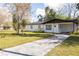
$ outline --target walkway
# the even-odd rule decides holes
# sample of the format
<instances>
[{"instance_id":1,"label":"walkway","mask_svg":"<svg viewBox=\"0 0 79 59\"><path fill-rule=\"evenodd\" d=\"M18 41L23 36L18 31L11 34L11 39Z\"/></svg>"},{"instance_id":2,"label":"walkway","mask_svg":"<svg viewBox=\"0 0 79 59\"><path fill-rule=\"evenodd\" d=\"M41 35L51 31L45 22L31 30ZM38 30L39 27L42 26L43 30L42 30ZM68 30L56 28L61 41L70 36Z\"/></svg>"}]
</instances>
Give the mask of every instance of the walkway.
<instances>
[{"instance_id":1,"label":"walkway","mask_svg":"<svg viewBox=\"0 0 79 59\"><path fill-rule=\"evenodd\" d=\"M66 35L56 34L56 35L46 39L39 40L32 42L24 44L14 47L5 49L1 51L0 52L0 56L22 56L20 55L25 56L43 56L47 54L51 49L58 45L64 40L68 37L70 36Z\"/></svg>"}]
</instances>

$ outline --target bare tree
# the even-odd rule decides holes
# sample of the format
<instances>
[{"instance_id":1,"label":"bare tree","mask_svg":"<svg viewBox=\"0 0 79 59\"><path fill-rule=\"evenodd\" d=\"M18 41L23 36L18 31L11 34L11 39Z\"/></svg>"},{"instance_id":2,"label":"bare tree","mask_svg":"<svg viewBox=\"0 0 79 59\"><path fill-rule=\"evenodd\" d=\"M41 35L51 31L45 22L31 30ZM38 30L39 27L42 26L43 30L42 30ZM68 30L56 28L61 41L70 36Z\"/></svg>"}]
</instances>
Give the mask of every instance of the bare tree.
<instances>
[{"instance_id":1,"label":"bare tree","mask_svg":"<svg viewBox=\"0 0 79 59\"><path fill-rule=\"evenodd\" d=\"M24 19L28 19L29 17L30 12L29 14L30 10L30 3L14 3L12 4L5 4L8 8L10 12L11 12L14 18L12 18L17 20L16 26L17 25L16 29L17 27L17 33L18 35L22 26L21 25L22 20ZM15 15L15 16L14 17L14 15Z\"/></svg>"},{"instance_id":2,"label":"bare tree","mask_svg":"<svg viewBox=\"0 0 79 59\"><path fill-rule=\"evenodd\" d=\"M67 16L69 18L76 18L78 16L78 12L77 14L78 10L76 8L76 3L68 3L64 4L61 8L58 9L58 14Z\"/></svg>"}]
</instances>

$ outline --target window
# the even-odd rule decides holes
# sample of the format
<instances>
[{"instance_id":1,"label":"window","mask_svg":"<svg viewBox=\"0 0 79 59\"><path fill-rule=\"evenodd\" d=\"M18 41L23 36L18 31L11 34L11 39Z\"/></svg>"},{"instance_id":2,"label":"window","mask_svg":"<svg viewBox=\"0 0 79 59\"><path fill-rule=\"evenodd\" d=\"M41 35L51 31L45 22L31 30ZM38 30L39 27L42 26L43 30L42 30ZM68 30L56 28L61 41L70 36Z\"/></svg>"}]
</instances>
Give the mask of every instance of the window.
<instances>
[{"instance_id":1,"label":"window","mask_svg":"<svg viewBox=\"0 0 79 59\"><path fill-rule=\"evenodd\" d=\"M52 29L52 25L46 25L46 30L51 30Z\"/></svg>"},{"instance_id":2,"label":"window","mask_svg":"<svg viewBox=\"0 0 79 59\"><path fill-rule=\"evenodd\" d=\"M30 28L33 29L33 27L34 26L30 25Z\"/></svg>"}]
</instances>

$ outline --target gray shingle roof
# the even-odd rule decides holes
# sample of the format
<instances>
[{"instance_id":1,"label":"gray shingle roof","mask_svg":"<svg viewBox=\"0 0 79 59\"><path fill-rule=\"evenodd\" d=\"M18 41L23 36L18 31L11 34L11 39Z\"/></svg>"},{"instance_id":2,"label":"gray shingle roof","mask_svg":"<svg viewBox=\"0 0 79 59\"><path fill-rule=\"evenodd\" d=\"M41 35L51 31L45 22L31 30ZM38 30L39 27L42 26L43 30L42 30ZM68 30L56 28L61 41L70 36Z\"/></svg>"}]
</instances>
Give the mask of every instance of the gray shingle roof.
<instances>
[{"instance_id":1,"label":"gray shingle roof","mask_svg":"<svg viewBox=\"0 0 79 59\"><path fill-rule=\"evenodd\" d=\"M73 22L77 23L78 22L77 19L68 20L58 19L54 19L50 20L42 22L35 22L27 24L28 25L37 25L49 23L58 23L69 22Z\"/></svg>"},{"instance_id":2,"label":"gray shingle roof","mask_svg":"<svg viewBox=\"0 0 79 59\"><path fill-rule=\"evenodd\" d=\"M39 25L43 23L41 22L35 22L27 24L28 25Z\"/></svg>"},{"instance_id":3,"label":"gray shingle roof","mask_svg":"<svg viewBox=\"0 0 79 59\"><path fill-rule=\"evenodd\" d=\"M58 19L52 19L54 20L50 20L43 22L43 24L50 23L58 23L69 22L77 22L77 19L68 20Z\"/></svg>"}]
</instances>

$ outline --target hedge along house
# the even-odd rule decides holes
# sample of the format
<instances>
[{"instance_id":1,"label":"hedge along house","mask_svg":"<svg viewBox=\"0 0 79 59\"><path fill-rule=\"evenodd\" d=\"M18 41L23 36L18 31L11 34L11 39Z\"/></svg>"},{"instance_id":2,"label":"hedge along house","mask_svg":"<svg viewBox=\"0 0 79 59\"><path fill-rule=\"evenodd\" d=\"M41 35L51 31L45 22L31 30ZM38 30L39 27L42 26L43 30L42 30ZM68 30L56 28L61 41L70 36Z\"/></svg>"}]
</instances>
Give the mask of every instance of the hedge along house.
<instances>
[{"instance_id":1,"label":"hedge along house","mask_svg":"<svg viewBox=\"0 0 79 59\"><path fill-rule=\"evenodd\" d=\"M76 31L77 27L76 22L78 21L76 19L70 20L66 20L58 19L55 19L47 21L40 23L31 23L26 26L28 31L36 31L41 30L45 32L50 32L57 33L70 32Z\"/></svg>"}]
</instances>

